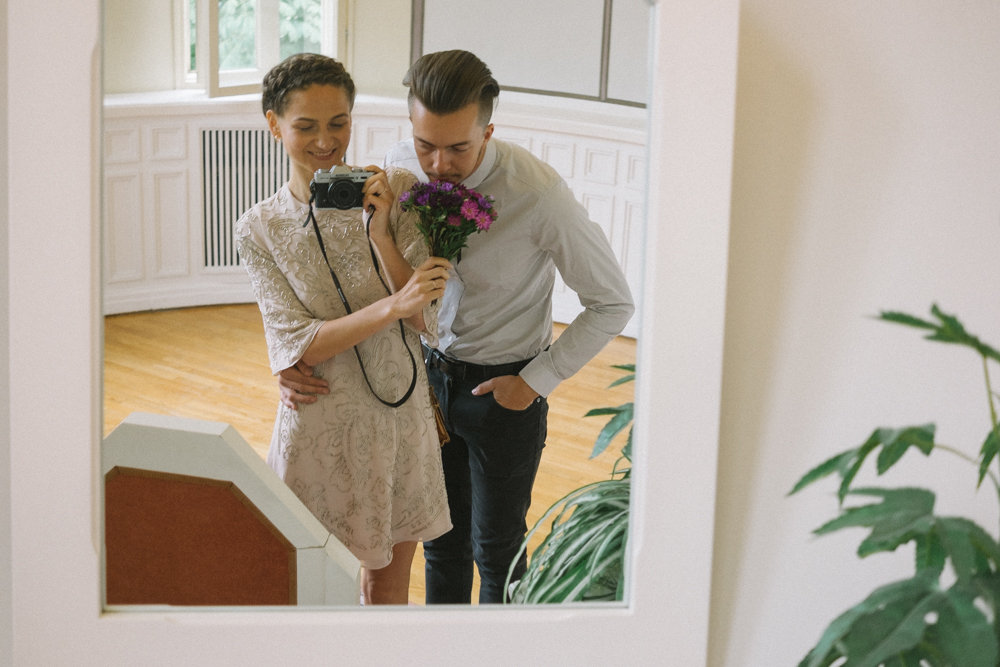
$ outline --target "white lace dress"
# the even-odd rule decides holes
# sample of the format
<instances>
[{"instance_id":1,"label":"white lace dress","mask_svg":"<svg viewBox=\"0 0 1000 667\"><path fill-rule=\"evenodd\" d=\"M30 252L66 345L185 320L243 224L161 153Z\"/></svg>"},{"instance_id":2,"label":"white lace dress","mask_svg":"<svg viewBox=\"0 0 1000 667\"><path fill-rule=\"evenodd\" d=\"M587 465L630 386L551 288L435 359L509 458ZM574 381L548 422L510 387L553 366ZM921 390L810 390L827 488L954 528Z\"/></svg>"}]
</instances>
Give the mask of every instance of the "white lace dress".
<instances>
[{"instance_id":1,"label":"white lace dress","mask_svg":"<svg viewBox=\"0 0 1000 667\"><path fill-rule=\"evenodd\" d=\"M410 398L397 409L380 404L367 385L354 352L349 349L316 367L315 373L329 382L330 392L311 405L300 405L297 412L279 405L267 461L312 513L369 568L382 568L390 562L393 543L436 538L451 529L439 447L417 332L404 324L407 344L416 361L417 384ZM297 363L324 321L346 315L311 225L303 226L310 207L295 198L286 185L271 197L254 206L238 220L235 231L241 260L246 267L262 314L271 368L274 373ZM352 310L356 311L387 294L374 269L360 210L325 210L316 212L327 254ZM393 403L405 393L412 375L411 362L395 323L358 345L369 381L381 397ZM429 254L410 214L400 212L397 201L389 218L397 246L412 265L419 265ZM416 180L407 170L389 170L389 182L397 196ZM423 314L429 330L436 330L436 307L428 307Z\"/></svg>"}]
</instances>

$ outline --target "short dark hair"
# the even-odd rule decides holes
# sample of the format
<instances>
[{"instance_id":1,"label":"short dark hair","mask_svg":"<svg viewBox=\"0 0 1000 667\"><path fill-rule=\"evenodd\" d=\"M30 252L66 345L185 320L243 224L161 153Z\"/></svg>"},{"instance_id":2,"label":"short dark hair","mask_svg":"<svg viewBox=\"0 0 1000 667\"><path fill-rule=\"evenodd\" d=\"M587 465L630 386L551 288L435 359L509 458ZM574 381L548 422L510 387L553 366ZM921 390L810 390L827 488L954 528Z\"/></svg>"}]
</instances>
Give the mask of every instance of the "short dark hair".
<instances>
[{"instance_id":1,"label":"short dark hair","mask_svg":"<svg viewBox=\"0 0 1000 667\"><path fill-rule=\"evenodd\" d=\"M356 92L355 84L343 65L335 59L323 55L310 53L301 53L290 56L274 67L265 76L262 83L262 105L265 115L270 110L281 117L286 108L289 96L292 92L304 89L316 84L340 87L345 91L348 97L350 108L353 109Z\"/></svg>"},{"instance_id":2,"label":"short dark hair","mask_svg":"<svg viewBox=\"0 0 1000 667\"><path fill-rule=\"evenodd\" d=\"M408 103L412 107L413 101L417 100L431 113L442 115L455 112L473 103L479 103L478 119L484 127L489 124L500 89L499 85L486 64L473 54L463 50L451 50L426 54L413 63L403 80L403 84L409 88Z\"/></svg>"}]
</instances>

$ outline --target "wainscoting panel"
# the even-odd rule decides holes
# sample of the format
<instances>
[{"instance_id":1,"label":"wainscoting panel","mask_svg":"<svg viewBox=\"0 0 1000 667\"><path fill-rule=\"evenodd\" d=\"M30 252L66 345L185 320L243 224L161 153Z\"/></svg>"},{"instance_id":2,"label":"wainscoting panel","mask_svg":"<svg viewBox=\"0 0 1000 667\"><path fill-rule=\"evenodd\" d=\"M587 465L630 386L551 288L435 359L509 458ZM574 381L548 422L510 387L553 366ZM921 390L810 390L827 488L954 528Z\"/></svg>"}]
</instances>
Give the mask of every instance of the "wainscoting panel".
<instances>
[{"instance_id":1,"label":"wainscoting panel","mask_svg":"<svg viewBox=\"0 0 1000 667\"><path fill-rule=\"evenodd\" d=\"M154 220L160 222L149 230L156 237L152 248L155 252L155 262L151 278L156 279L185 277L190 274L189 232L186 213L189 207L188 184L186 169L178 169L169 171L155 171L150 174L151 186L151 208L154 214Z\"/></svg>"},{"instance_id":2,"label":"wainscoting panel","mask_svg":"<svg viewBox=\"0 0 1000 667\"><path fill-rule=\"evenodd\" d=\"M142 224L142 189L141 174L134 170L120 172L115 165L109 164L105 166L104 181L104 207L106 219L115 221L114 225L105 224L104 231L104 267L105 285L143 280L144 276L144 244Z\"/></svg>"}]
</instances>

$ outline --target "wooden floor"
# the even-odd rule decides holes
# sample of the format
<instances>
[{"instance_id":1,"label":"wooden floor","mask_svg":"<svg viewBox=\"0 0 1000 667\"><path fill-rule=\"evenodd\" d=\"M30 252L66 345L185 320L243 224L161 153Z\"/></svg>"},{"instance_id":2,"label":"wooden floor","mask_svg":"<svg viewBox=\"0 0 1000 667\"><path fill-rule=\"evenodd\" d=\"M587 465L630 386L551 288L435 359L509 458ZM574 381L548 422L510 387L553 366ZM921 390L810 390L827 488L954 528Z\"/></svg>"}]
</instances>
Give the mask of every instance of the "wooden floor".
<instances>
[{"instance_id":1,"label":"wooden floor","mask_svg":"<svg viewBox=\"0 0 1000 667\"><path fill-rule=\"evenodd\" d=\"M260 315L255 304L239 304L116 315L105 317L104 392L104 431L106 435L130 413L138 411L225 422L233 426L261 457L266 456L278 402L277 385L269 370ZM608 477L624 443L623 436L596 460L588 458L605 419L600 417L582 418L590 408L619 405L633 399L631 382L609 390L608 386L623 374L610 366L635 362L635 340L620 336L573 378L561 384L550 396L549 433L535 487L528 519L529 528L550 505L577 486ZM410 592L410 604L424 604L423 558L419 547L413 564Z\"/></svg>"}]
</instances>

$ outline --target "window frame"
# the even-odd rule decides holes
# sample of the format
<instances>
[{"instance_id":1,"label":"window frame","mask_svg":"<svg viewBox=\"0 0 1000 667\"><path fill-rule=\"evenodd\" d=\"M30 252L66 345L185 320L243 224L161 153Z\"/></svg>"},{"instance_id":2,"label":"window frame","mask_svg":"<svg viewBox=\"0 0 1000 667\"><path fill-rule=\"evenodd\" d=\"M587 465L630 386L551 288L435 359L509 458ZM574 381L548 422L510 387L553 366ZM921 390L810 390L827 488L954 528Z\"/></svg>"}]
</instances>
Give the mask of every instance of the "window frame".
<instances>
[{"instance_id":1,"label":"window frame","mask_svg":"<svg viewBox=\"0 0 1000 667\"><path fill-rule=\"evenodd\" d=\"M189 69L191 40L190 34L188 0L176 0L175 8L177 56L175 60L177 69L176 88L195 88L204 89L209 98L258 93L261 89L261 81L266 72L280 61L281 37L280 0L255 0L255 67L235 70L220 70L219 41L219 0L194 0L196 32L195 39L195 70ZM344 15L343 0L321 0L320 52L335 57L341 47L338 27L343 23Z\"/></svg>"},{"instance_id":2,"label":"window frame","mask_svg":"<svg viewBox=\"0 0 1000 667\"><path fill-rule=\"evenodd\" d=\"M590 95L554 90L504 85L500 86L501 90L515 92L585 100L642 108L646 108L649 103L611 97L608 93L611 55L611 29L613 10L613 0L604 0L601 51L599 71L598 95ZM411 0L411 62L414 62L424 54L424 43L425 23L424 18L425 0ZM654 0L646 0L652 5ZM647 101L650 94L647 90Z\"/></svg>"}]
</instances>

